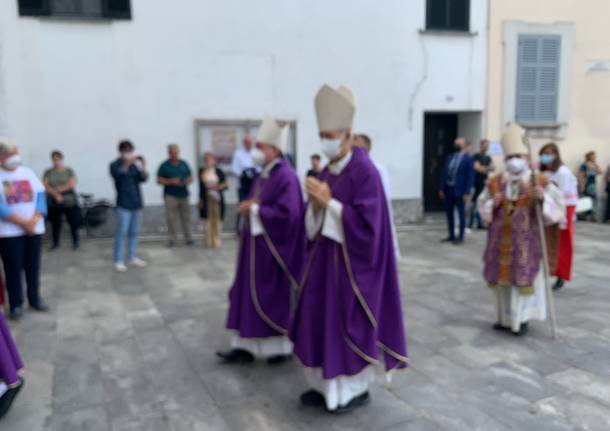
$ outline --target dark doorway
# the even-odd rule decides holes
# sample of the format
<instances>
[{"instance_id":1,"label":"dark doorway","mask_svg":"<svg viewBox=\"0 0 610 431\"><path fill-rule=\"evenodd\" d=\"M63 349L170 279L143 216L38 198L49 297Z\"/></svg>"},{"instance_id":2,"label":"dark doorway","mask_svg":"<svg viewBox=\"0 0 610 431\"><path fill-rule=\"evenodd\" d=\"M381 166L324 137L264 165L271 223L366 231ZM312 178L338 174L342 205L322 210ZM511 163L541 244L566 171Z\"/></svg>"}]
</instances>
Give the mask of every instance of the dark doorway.
<instances>
[{"instance_id":1,"label":"dark doorway","mask_svg":"<svg viewBox=\"0 0 610 431\"><path fill-rule=\"evenodd\" d=\"M424 121L424 150L423 167L424 209L426 212L443 211L443 203L438 196L440 179L445 159L447 155L454 151L454 141L457 136L458 130L458 114L436 113L426 113Z\"/></svg>"}]
</instances>

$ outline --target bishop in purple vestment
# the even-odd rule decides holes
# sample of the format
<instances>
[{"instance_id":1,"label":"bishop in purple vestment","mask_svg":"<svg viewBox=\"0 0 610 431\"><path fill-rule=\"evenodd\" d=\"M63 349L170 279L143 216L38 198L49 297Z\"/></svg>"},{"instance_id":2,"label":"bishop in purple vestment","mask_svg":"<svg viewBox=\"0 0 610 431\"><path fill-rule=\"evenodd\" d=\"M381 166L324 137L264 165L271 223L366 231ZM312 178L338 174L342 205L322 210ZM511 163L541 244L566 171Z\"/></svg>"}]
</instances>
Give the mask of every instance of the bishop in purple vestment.
<instances>
[{"instance_id":1,"label":"bishop in purple vestment","mask_svg":"<svg viewBox=\"0 0 610 431\"><path fill-rule=\"evenodd\" d=\"M304 203L298 177L287 161L282 156L285 146L285 127L280 127L273 118L265 118L258 135L256 146L252 151L252 158L264 169L253 185L249 198L240 205L240 212L246 222L241 233L241 242L235 279L229 295L230 303L226 327L233 332L231 350L217 354L228 362L252 362L255 356L266 357L270 365L282 362L292 355L292 344L288 337L291 309L291 299L296 295L305 251L305 234L303 224Z\"/></svg>"},{"instance_id":2,"label":"bishop in purple vestment","mask_svg":"<svg viewBox=\"0 0 610 431\"><path fill-rule=\"evenodd\" d=\"M23 386L24 380L17 375L23 368L23 364L19 354L12 338L4 316L0 312L0 418L6 414L10 408L18 393Z\"/></svg>"},{"instance_id":3,"label":"bishop in purple vestment","mask_svg":"<svg viewBox=\"0 0 610 431\"><path fill-rule=\"evenodd\" d=\"M343 86L336 90L324 85L316 97L316 108L323 152L331 160L318 179L307 178L306 188L309 198L305 221L309 242L301 292L291 332L295 354L306 369L306 376L311 389L301 395L302 404L321 406L332 412L346 412L369 401L368 385L374 380L374 366L383 361L387 372L407 367L407 353L397 271L388 206L379 173L363 149L352 147L351 123L355 109L353 94Z\"/></svg>"}]
</instances>

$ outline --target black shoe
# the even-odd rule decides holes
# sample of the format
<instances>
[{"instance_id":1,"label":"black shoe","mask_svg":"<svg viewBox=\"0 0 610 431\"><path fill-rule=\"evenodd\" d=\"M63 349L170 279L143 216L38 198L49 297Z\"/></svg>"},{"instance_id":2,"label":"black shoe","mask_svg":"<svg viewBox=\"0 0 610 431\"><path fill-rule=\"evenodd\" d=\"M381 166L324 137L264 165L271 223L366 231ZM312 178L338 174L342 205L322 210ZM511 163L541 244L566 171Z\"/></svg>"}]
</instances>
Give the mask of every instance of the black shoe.
<instances>
[{"instance_id":1,"label":"black shoe","mask_svg":"<svg viewBox=\"0 0 610 431\"><path fill-rule=\"evenodd\" d=\"M18 394L21 390L25 384L25 380L21 378L19 385L13 388L9 388L0 398L0 420L9 411Z\"/></svg>"},{"instance_id":2,"label":"black shoe","mask_svg":"<svg viewBox=\"0 0 610 431\"><path fill-rule=\"evenodd\" d=\"M509 331L509 328L507 328L503 326L499 323L495 323L493 326L493 329L499 331Z\"/></svg>"},{"instance_id":3,"label":"black shoe","mask_svg":"<svg viewBox=\"0 0 610 431\"><path fill-rule=\"evenodd\" d=\"M462 245L464 243L464 239L457 239L453 241L452 244L458 246L458 245Z\"/></svg>"},{"instance_id":4,"label":"black shoe","mask_svg":"<svg viewBox=\"0 0 610 431\"><path fill-rule=\"evenodd\" d=\"M275 365L281 364L290 360L291 360L292 356L290 355L276 355L269 357L267 360L267 364L272 366Z\"/></svg>"},{"instance_id":5,"label":"black shoe","mask_svg":"<svg viewBox=\"0 0 610 431\"><path fill-rule=\"evenodd\" d=\"M454 242L455 240L456 239L452 237L448 237L440 240L441 243L445 243Z\"/></svg>"},{"instance_id":6,"label":"black shoe","mask_svg":"<svg viewBox=\"0 0 610 431\"><path fill-rule=\"evenodd\" d=\"M564 287L565 283L566 282L562 279L558 278L553 286L553 290L555 291L559 290Z\"/></svg>"},{"instance_id":7,"label":"black shoe","mask_svg":"<svg viewBox=\"0 0 610 431\"><path fill-rule=\"evenodd\" d=\"M336 414L341 414L348 413L354 410L359 407L363 406L370 402L370 396L368 391L351 400L349 403L344 406L340 406L336 409L329 412L331 413Z\"/></svg>"},{"instance_id":8,"label":"black shoe","mask_svg":"<svg viewBox=\"0 0 610 431\"><path fill-rule=\"evenodd\" d=\"M304 406L313 407L320 407L325 405L325 397L319 392L315 390L311 389L303 393L300 397L300 401Z\"/></svg>"},{"instance_id":9,"label":"black shoe","mask_svg":"<svg viewBox=\"0 0 610 431\"><path fill-rule=\"evenodd\" d=\"M49 247L49 252L51 252L55 251L59 249L59 244L54 244Z\"/></svg>"},{"instance_id":10,"label":"black shoe","mask_svg":"<svg viewBox=\"0 0 610 431\"><path fill-rule=\"evenodd\" d=\"M254 355L247 351L242 349L234 349L224 352L220 351L216 352L216 355L221 358L222 358L225 363L252 363L254 360Z\"/></svg>"},{"instance_id":11,"label":"black shoe","mask_svg":"<svg viewBox=\"0 0 610 431\"><path fill-rule=\"evenodd\" d=\"M21 319L23 316L23 311L22 307L15 307L14 309L10 310L9 315L9 319L17 321Z\"/></svg>"},{"instance_id":12,"label":"black shoe","mask_svg":"<svg viewBox=\"0 0 610 431\"><path fill-rule=\"evenodd\" d=\"M187 240L186 242L186 246L193 246L195 244L193 240L191 239L192 240Z\"/></svg>"},{"instance_id":13,"label":"black shoe","mask_svg":"<svg viewBox=\"0 0 610 431\"><path fill-rule=\"evenodd\" d=\"M516 336L523 336L527 334L528 330L528 323L526 322L527 323L522 323L518 332L514 332L512 333Z\"/></svg>"},{"instance_id":14,"label":"black shoe","mask_svg":"<svg viewBox=\"0 0 610 431\"><path fill-rule=\"evenodd\" d=\"M73 245L73 250L78 250L80 247L80 243L78 242L74 242Z\"/></svg>"},{"instance_id":15,"label":"black shoe","mask_svg":"<svg viewBox=\"0 0 610 431\"><path fill-rule=\"evenodd\" d=\"M36 304L30 304L30 308L35 311L41 312L45 312L49 311L49 307L43 300L39 300Z\"/></svg>"}]
</instances>

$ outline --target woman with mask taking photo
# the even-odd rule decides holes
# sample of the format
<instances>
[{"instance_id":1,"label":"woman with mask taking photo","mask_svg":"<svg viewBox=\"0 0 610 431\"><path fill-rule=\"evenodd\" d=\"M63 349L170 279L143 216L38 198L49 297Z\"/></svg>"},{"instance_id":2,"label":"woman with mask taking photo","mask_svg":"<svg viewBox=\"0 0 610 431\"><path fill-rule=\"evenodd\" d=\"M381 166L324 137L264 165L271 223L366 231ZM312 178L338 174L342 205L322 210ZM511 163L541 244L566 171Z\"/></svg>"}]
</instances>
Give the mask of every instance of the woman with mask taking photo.
<instances>
[{"instance_id":1,"label":"woman with mask taking photo","mask_svg":"<svg viewBox=\"0 0 610 431\"><path fill-rule=\"evenodd\" d=\"M557 264L553 275L558 277L552 289L557 290L563 287L566 281L570 281L572 268L574 241L574 232L575 210L578 200L578 181L574 174L564 165L561 159L558 146L554 143L548 143L542 147L539 153L541 170L545 176L555 184L562 192L565 200L566 212L566 217L564 222L560 223L559 250Z\"/></svg>"},{"instance_id":2,"label":"woman with mask taking photo","mask_svg":"<svg viewBox=\"0 0 610 431\"><path fill-rule=\"evenodd\" d=\"M121 140L118 147L119 157L110 164L110 173L114 181L116 192L116 224L113 255L114 267L117 272L123 272L127 271L124 258L125 239L127 238L127 264L133 267L142 268L148 264L137 256L138 239L142 217L143 200L140 187L148 178L146 161L143 156L136 154L134 145L129 140Z\"/></svg>"}]
</instances>

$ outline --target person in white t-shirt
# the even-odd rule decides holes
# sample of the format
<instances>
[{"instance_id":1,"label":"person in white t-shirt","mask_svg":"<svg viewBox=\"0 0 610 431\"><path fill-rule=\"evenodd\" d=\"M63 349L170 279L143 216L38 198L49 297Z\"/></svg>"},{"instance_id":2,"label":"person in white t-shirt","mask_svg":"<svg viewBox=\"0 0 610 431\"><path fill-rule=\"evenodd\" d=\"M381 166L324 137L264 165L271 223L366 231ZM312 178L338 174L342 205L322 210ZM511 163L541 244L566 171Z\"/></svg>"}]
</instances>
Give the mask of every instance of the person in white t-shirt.
<instances>
[{"instance_id":1,"label":"person in white t-shirt","mask_svg":"<svg viewBox=\"0 0 610 431\"><path fill-rule=\"evenodd\" d=\"M47 212L44 185L30 168L21 165L21 159L17 147L9 143L5 138L0 138L0 255L4 267L10 310L9 318L16 320L21 319L23 312L23 302L22 275L24 271L27 284L27 296L30 307L36 311L47 311L48 307L41 298L39 285L42 237L45 231L44 218Z\"/></svg>"},{"instance_id":2,"label":"person in white t-shirt","mask_svg":"<svg viewBox=\"0 0 610 431\"><path fill-rule=\"evenodd\" d=\"M238 193L238 200L240 203L248 198L254 180L260 171L260 169L256 166L250 153L253 147L253 138L249 135L245 135L243 142L243 147L236 149L232 157L231 168L231 173L236 177L239 182ZM239 235L241 225L240 220L241 220L239 212L236 217L236 231Z\"/></svg>"},{"instance_id":3,"label":"person in white t-shirt","mask_svg":"<svg viewBox=\"0 0 610 431\"><path fill-rule=\"evenodd\" d=\"M231 165L231 173L241 182L238 191L238 196L239 202L245 200L249 193L252 183L257 172L256 166L253 160L250 152L253 147L253 141L251 135L246 135L243 141L243 147L236 149L233 155Z\"/></svg>"}]
</instances>

